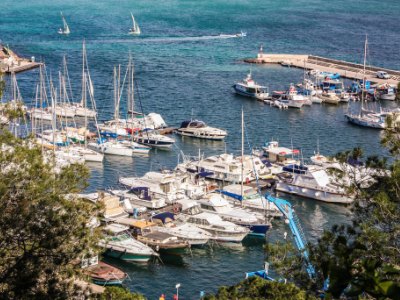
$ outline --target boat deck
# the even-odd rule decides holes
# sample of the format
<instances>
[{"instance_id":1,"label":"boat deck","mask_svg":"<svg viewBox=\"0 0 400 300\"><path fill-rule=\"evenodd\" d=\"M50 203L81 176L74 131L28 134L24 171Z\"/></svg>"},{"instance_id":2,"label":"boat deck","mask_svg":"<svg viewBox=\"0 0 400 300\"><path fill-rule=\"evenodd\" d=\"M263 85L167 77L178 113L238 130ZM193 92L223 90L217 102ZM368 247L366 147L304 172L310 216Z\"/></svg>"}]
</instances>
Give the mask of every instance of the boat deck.
<instances>
[{"instance_id":1,"label":"boat deck","mask_svg":"<svg viewBox=\"0 0 400 300\"><path fill-rule=\"evenodd\" d=\"M331 73L338 73L341 77L359 80L363 78L363 65L355 63L348 62L341 60L332 59L318 56L310 55L280 54L273 54L259 53L256 58L244 59L244 62L260 64L283 64L286 66L291 67L302 68L308 70L316 70ZM379 67L367 66L366 69L366 79L374 83L388 83L392 85L397 85L400 81L400 70L393 70ZM376 71L384 71L388 73L391 79L381 79L376 77Z\"/></svg>"}]
</instances>

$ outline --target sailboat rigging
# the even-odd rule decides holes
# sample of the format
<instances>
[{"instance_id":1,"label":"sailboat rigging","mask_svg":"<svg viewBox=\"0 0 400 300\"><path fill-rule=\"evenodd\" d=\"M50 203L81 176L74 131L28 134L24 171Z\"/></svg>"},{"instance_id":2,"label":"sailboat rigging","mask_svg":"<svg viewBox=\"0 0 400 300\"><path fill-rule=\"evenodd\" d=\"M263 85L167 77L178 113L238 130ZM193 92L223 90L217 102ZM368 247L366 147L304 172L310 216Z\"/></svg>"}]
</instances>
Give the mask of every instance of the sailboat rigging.
<instances>
[{"instance_id":1,"label":"sailboat rigging","mask_svg":"<svg viewBox=\"0 0 400 300\"><path fill-rule=\"evenodd\" d=\"M58 32L59 34L68 35L70 34L70 30L67 22L66 21L66 20L62 12L61 11L61 16L63 23L63 28L59 28Z\"/></svg>"},{"instance_id":2,"label":"sailboat rigging","mask_svg":"<svg viewBox=\"0 0 400 300\"><path fill-rule=\"evenodd\" d=\"M132 24L132 28L129 29L129 34L134 35L139 35L141 34L141 30L139 26L135 20L135 19L132 13L131 12Z\"/></svg>"}]
</instances>

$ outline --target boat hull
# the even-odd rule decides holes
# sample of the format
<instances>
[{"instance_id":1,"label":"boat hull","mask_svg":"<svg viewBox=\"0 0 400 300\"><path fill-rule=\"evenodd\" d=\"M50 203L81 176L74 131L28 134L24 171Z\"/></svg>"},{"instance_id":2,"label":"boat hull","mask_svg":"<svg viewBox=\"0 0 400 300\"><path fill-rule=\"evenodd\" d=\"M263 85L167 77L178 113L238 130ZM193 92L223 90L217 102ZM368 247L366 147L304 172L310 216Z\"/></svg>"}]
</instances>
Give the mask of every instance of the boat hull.
<instances>
[{"instance_id":1,"label":"boat hull","mask_svg":"<svg viewBox=\"0 0 400 300\"><path fill-rule=\"evenodd\" d=\"M328 191L314 189L306 187L295 186L284 182L279 182L276 187L278 191L290 194L294 194L302 197L314 199L320 201L331 203L344 204L349 204L353 202L353 199L344 194L337 193L333 193Z\"/></svg>"},{"instance_id":2,"label":"boat hull","mask_svg":"<svg viewBox=\"0 0 400 300\"><path fill-rule=\"evenodd\" d=\"M179 129L175 132L180 135L189 137L202 139L215 140L222 140L224 139L226 135L196 135L195 133L182 131L182 130Z\"/></svg>"},{"instance_id":3,"label":"boat hull","mask_svg":"<svg viewBox=\"0 0 400 300\"><path fill-rule=\"evenodd\" d=\"M377 129L385 129L385 124L383 123L377 123L369 122L365 120L363 120L355 116L347 115L345 115L345 116L348 121L349 122L356 125L366 127Z\"/></svg>"},{"instance_id":4,"label":"boat hull","mask_svg":"<svg viewBox=\"0 0 400 300\"><path fill-rule=\"evenodd\" d=\"M151 258L151 255L143 254L138 254L125 252L121 252L116 250L110 249L108 249L105 254L110 257L111 257L123 260L129 262L139 262L144 263L148 262Z\"/></svg>"}]
</instances>

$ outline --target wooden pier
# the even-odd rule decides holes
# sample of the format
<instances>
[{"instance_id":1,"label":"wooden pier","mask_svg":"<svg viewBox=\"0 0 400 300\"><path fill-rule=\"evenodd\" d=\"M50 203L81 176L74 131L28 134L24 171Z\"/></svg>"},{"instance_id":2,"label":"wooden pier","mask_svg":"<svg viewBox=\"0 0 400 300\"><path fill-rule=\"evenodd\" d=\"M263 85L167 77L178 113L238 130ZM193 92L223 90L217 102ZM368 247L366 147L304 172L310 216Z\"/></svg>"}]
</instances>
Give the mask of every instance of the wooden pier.
<instances>
[{"instance_id":1,"label":"wooden pier","mask_svg":"<svg viewBox=\"0 0 400 300\"><path fill-rule=\"evenodd\" d=\"M258 53L256 58L247 59L243 60L248 63L265 64L279 64L290 67L302 68L308 70L316 70L331 73L338 73L342 77L357 80L363 79L363 65L354 63L311 55L278 54ZM397 85L400 81L400 71L370 66L366 66L366 79L378 84L385 83L398 86ZM391 79L381 79L376 77L376 71L384 71L388 73Z\"/></svg>"}]
</instances>

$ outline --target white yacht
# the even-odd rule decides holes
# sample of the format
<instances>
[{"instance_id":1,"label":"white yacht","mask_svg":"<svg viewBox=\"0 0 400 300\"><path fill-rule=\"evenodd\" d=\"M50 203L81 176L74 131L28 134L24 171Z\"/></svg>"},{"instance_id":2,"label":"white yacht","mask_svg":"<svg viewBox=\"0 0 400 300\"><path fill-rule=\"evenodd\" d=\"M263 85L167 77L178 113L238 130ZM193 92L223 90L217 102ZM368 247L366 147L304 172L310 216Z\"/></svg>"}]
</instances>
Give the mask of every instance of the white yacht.
<instances>
[{"instance_id":1,"label":"white yacht","mask_svg":"<svg viewBox=\"0 0 400 300\"><path fill-rule=\"evenodd\" d=\"M386 83L387 84L378 85L376 88L376 97L380 100L389 100L394 101L396 98L396 94L394 88L390 85Z\"/></svg>"},{"instance_id":2,"label":"white yacht","mask_svg":"<svg viewBox=\"0 0 400 300\"><path fill-rule=\"evenodd\" d=\"M153 131L145 131L138 135L133 136L133 140L137 143L152 147L159 148L170 148L175 142L175 140L171 138L157 133Z\"/></svg>"},{"instance_id":3,"label":"white yacht","mask_svg":"<svg viewBox=\"0 0 400 300\"><path fill-rule=\"evenodd\" d=\"M75 153L80 156L83 157L86 162L102 162L104 158L104 154L85 147L84 146L80 146L74 145L76 146L71 147L70 151Z\"/></svg>"},{"instance_id":4,"label":"white yacht","mask_svg":"<svg viewBox=\"0 0 400 300\"><path fill-rule=\"evenodd\" d=\"M195 161L187 161L179 164L177 168L193 172L198 172L201 176L217 180L229 182L249 182L255 180L256 178L255 170L259 178L269 176L271 172L264 164L259 157L247 155L243 155L243 163L241 155L236 157L232 154L223 153L224 154L212 156ZM243 166L243 173L242 170L242 164Z\"/></svg>"},{"instance_id":5,"label":"white yacht","mask_svg":"<svg viewBox=\"0 0 400 300\"><path fill-rule=\"evenodd\" d=\"M143 186L132 187L132 188L128 190L111 190L110 192L113 194L128 200L132 203L130 204L141 206L152 209L158 209L167 206L166 199L162 195L153 193L150 191L149 187Z\"/></svg>"},{"instance_id":6,"label":"white yacht","mask_svg":"<svg viewBox=\"0 0 400 300\"><path fill-rule=\"evenodd\" d=\"M88 147L89 147L94 150L104 154L112 155L125 156L132 156L133 154L133 149L130 147L119 142L115 140L104 141L103 139L102 139L97 142L94 142L88 143Z\"/></svg>"},{"instance_id":7,"label":"white yacht","mask_svg":"<svg viewBox=\"0 0 400 300\"><path fill-rule=\"evenodd\" d=\"M267 88L264 86L259 85L252 79L251 72L250 72L245 79L244 78L242 82L234 83L233 87L236 93L243 96L254 98L261 100L263 100L269 98L269 93L267 92Z\"/></svg>"},{"instance_id":8,"label":"white yacht","mask_svg":"<svg viewBox=\"0 0 400 300\"><path fill-rule=\"evenodd\" d=\"M53 119L53 113L47 108L32 108L26 112L31 119L38 119L48 121L52 121Z\"/></svg>"},{"instance_id":9,"label":"white yacht","mask_svg":"<svg viewBox=\"0 0 400 300\"><path fill-rule=\"evenodd\" d=\"M171 172L147 172L144 176L140 177L121 177L119 180L120 183L124 185L132 188L137 187L145 187L149 188L149 193L156 195L165 199L169 203L173 203L177 200L182 199L187 199L186 193L183 186L181 186L182 179L176 176L176 174Z\"/></svg>"},{"instance_id":10,"label":"white yacht","mask_svg":"<svg viewBox=\"0 0 400 300\"><path fill-rule=\"evenodd\" d=\"M261 194L255 188L248 186L243 186L243 191L241 185L237 184L232 184L224 187L223 189L219 191L224 198L232 204L236 206L242 207L254 212L261 213L270 217L278 218L282 216L282 214L277 207L277 206L269 201ZM241 194L243 193L243 197Z\"/></svg>"},{"instance_id":11,"label":"white yacht","mask_svg":"<svg viewBox=\"0 0 400 300\"><path fill-rule=\"evenodd\" d=\"M276 188L279 191L317 200L332 203L349 204L354 200L347 192L344 188L334 182L333 178L330 176L324 168L310 165L305 169L303 171L290 173L291 177L283 177L278 182Z\"/></svg>"},{"instance_id":12,"label":"white yacht","mask_svg":"<svg viewBox=\"0 0 400 300\"><path fill-rule=\"evenodd\" d=\"M106 248L106 255L126 261L131 262L148 262L152 256L158 256L158 254L151 248L140 242L136 240L128 233L129 227L123 225L117 224L109 224L104 228L106 233L106 237L99 242L99 246Z\"/></svg>"},{"instance_id":13,"label":"white yacht","mask_svg":"<svg viewBox=\"0 0 400 300\"><path fill-rule=\"evenodd\" d=\"M180 200L177 203L181 205L182 213L181 218L185 221L189 223L194 224L199 227L209 232L213 235L212 239L217 241L224 242L229 242L240 243L246 236L250 231L249 229L235 224L228 221L224 221L220 216L206 212L202 212L202 211L199 205L196 201Z\"/></svg>"},{"instance_id":14,"label":"white yacht","mask_svg":"<svg viewBox=\"0 0 400 300\"><path fill-rule=\"evenodd\" d=\"M182 122L180 127L175 132L183 136L188 136L203 139L220 140L224 139L227 134L227 132L223 130L206 125L203 121L195 120L191 120Z\"/></svg>"},{"instance_id":15,"label":"white yacht","mask_svg":"<svg viewBox=\"0 0 400 300\"><path fill-rule=\"evenodd\" d=\"M176 220L174 214L170 212L162 212L151 217L151 221L160 225L156 227L157 231L168 233L172 235L176 236L185 240L192 246L201 246L207 243L212 238L212 234L205 230L200 228L193 224L187 223L180 220Z\"/></svg>"},{"instance_id":16,"label":"white yacht","mask_svg":"<svg viewBox=\"0 0 400 300\"><path fill-rule=\"evenodd\" d=\"M124 140L118 141L125 146L132 148L132 152L134 153L141 154L147 154L150 152L151 148L147 146L143 145L140 144L132 141Z\"/></svg>"},{"instance_id":17,"label":"white yacht","mask_svg":"<svg viewBox=\"0 0 400 300\"><path fill-rule=\"evenodd\" d=\"M234 206L226 200L219 194L213 193L197 201L203 211L218 215L224 220L243 226L250 229L252 235L264 236L271 225L270 221L266 219L264 214L259 214L261 213L247 211L247 210L238 206Z\"/></svg>"},{"instance_id":18,"label":"white yacht","mask_svg":"<svg viewBox=\"0 0 400 300\"><path fill-rule=\"evenodd\" d=\"M124 137L129 135L128 131L127 130L128 126L125 119L115 119L113 120L107 121L102 124L98 124L97 126L101 134L101 135L115 138L119 136L123 136Z\"/></svg>"}]
</instances>

